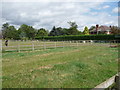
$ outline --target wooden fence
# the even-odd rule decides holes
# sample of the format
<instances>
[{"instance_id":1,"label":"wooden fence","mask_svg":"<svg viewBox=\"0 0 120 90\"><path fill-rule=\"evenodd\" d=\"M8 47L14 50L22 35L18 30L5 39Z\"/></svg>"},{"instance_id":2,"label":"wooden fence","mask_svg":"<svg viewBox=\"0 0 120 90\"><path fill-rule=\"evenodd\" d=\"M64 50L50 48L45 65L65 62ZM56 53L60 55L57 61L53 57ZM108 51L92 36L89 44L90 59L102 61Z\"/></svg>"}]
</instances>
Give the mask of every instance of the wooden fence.
<instances>
[{"instance_id":1,"label":"wooden fence","mask_svg":"<svg viewBox=\"0 0 120 90\"><path fill-rule=\"evenodd\" d=\"M28 41L30 42L24 41L9 41L10 45L8 43L8 46L6 46L5 47L4 42L3 40L2 51L18 51L19 52L25 50L32 50L32 51L36 50L47 49L51 48L66 47L71 47L75 46L76 47L84 45L110 45L115 44L116 46L117 41L113 40L115 41L97 41L93 40L95 41L91 40L80 40L76 41ZM20 43L21 42L23 43Z\"/></svg>"},{"instance_id":2,"label":"wooden fence","mask_svg":"<svg viewBox=\"0 0 120 90\"><path fill-rule=\"evenodd\" d=\"M104 89L109 90L107 89L114 90L120 90L120 80L119 76L120 74L117 74L113 76L105 81L98 85L93 89L91 90L95 90L99 88L100 89L101 87L101 90L106 90Z\"/></svg>"}]
</instances>

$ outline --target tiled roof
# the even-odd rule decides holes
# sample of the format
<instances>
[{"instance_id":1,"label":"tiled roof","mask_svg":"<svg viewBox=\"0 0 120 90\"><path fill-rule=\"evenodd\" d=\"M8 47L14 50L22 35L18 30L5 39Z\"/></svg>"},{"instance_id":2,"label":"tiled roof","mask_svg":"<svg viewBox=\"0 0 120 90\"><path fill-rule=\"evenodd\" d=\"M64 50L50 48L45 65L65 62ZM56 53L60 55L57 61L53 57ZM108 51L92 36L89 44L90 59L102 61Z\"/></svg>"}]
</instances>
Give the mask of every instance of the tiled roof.
<instances>
[{"instance_id":1,"label":"tiled roof","mask_svg":"<svg viewBox=\"0 0 120 90\"><path fill-rule=\"evenodd\" d=\"M101 25L98 29L98 30L105 31L110 30L110 27L103 25Z\"/></svg>"},{"instance_id":2,"label":"tiled roof","mask_svg":"<svg viewBox=\"0 0 120 90\"><path fill-rule=\"evenodd\" d=\"M111 30L109 29L111 28L105 25L102 25L98 27L98 30L103 31ZM91 32L96 32L96 27L95 29L91 30Z\"/></svg>"}]
</instances>

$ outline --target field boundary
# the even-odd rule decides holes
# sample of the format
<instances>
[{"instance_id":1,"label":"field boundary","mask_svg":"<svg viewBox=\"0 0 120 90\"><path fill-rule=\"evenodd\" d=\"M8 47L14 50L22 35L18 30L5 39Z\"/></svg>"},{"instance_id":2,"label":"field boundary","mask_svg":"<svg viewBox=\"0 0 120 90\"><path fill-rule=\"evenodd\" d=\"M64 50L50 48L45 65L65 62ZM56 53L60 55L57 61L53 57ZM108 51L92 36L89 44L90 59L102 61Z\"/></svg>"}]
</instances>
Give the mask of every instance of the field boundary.
<instances>
[{"instance_id":1,"label":"field boundary","mask_svg":"<svg viewBox=\"0 0 120 90\"><path fill-rule=\"evenodd\" d=\"M76 47L87 44L90 45L95 45L99 43L102 45L106 45L107 44L109 46L114 43L115 44L118 42L114 40L115 41L103 41L89 40L81 40L77 41L73 40L74 41L42 41L42 44L41 42L40 44L41 41L39 42L38 40L39 44L35 44L34 41L31 41L31 44L27 45L22 45L19 43L16 45L11 45L13 46L10 45L6 46L2 46L2 51L17 51L18 52L26 50L30 50L35 51L33 50L38 50L45 49L43 50L51 48L55 48L62 47L60 48L69 47L74 47L75 46ZM22 41L25 42L27 41ZM16 40L15 42L17 42Z\"/></svg>"}]
</instances>

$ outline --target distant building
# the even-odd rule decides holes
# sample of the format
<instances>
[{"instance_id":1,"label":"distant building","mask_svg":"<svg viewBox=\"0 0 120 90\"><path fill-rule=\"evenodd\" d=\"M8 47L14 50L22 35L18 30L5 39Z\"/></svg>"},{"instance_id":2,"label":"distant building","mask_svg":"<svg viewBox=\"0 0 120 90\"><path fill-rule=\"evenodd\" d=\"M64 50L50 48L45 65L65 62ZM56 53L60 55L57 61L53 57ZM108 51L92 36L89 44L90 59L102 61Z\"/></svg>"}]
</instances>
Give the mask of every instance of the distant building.
<instances>
[{"instance_id":1,"label":"distant building","mask_svg":"<svg viewBox=\"0 0 120 90\"><path fill-rule=\"evenodd\" d=\"M105 25L103 25L99 26L98 23L94 29L90 31L90 34L111 34L111 26L109 27Z\"/></svg>"}]
</instances>

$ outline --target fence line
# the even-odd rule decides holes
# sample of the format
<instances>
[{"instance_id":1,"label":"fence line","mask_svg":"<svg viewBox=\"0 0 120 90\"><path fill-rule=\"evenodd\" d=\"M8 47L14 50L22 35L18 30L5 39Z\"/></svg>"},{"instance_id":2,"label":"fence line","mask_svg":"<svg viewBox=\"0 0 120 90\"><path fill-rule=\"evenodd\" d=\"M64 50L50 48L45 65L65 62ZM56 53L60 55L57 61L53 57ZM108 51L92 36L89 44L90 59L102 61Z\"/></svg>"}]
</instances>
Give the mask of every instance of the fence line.
<instances>
[{"instance_id":1,"label":"fence line","mask_svg":"<svg viewBox=\"0 0 120 90\"><path fill-rule=\"evenodd\" d=\"M76 46L77 47L81 45L96 45L97 44L98 46L98 43L101 43L101 45L110 45L115 44L118 42L114 40L115 41L101 41L87 40L81 40L83 41L79 40L78 41L72 40L74 41L51 41L53 42L49 41L51 42L43 41L38 43L40 44L35 44L35 42L33 41L31 41L31 45L20 45L20 42L18 45L14 46L2 46L4 52L5 51L18 51L19 52L23 50L32 50L33 51L37 49L42 49L46 50L47 48L51 48L64 47L62 48L67 47L71 47Z\"/></svg>"}]
</instances>

